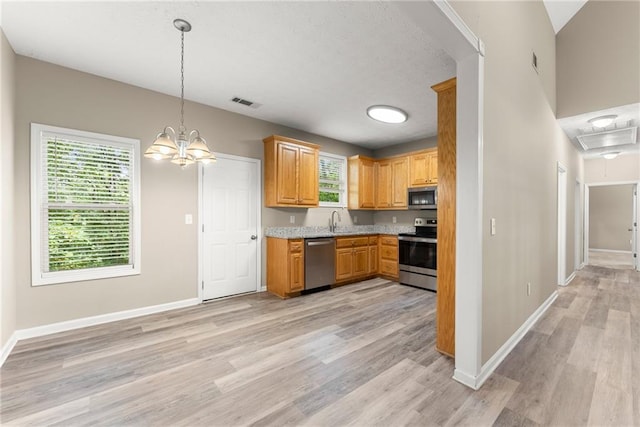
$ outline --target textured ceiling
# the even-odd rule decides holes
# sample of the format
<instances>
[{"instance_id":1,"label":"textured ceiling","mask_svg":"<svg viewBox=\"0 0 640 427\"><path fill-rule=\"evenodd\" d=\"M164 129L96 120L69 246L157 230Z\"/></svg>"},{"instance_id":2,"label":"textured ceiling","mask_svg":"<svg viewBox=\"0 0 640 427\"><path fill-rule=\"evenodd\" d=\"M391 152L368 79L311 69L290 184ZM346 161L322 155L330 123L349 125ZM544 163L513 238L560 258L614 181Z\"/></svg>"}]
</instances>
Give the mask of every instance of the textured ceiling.
<instances>
[{"instance_id":1,"label":"textured ceiling","mask_svg":"<svg viewBox=\"0 0 640 427\"><path fill-rule=\"evenodd\" d=\"M375 149L384 146L420 139L436 134L436 97L429 86L455 76L455 62L434 44L429 36L390 2L4 2L2 8L2 27L16 53L179 97L179 33L171 23L177 16L191 22L193 30L185 35L185 95L187 99L257 118ZM409 113L409 120L400 126L374 122L366 116L366 108L374 104L396 105ZM256 109L233 103L229 100L236 96L262 104Z\"/></svg>"}]
</instances>

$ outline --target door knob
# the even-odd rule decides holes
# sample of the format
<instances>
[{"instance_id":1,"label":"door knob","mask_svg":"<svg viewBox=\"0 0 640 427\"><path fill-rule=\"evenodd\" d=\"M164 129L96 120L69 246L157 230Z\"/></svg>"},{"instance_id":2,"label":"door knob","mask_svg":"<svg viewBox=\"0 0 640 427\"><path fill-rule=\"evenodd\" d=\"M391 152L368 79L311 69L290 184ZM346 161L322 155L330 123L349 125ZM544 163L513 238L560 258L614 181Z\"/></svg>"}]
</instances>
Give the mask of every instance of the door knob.
<instances>
[{"instance_id":1,"label":"door knob","mask_svg":"<svg viewBox=\"0 0 640 427\"><path fill-rule=\"evenodd\" d=\"M256 240L257 239L257 235L251 235L251 240Z\"/></svg>"}]
</instances>

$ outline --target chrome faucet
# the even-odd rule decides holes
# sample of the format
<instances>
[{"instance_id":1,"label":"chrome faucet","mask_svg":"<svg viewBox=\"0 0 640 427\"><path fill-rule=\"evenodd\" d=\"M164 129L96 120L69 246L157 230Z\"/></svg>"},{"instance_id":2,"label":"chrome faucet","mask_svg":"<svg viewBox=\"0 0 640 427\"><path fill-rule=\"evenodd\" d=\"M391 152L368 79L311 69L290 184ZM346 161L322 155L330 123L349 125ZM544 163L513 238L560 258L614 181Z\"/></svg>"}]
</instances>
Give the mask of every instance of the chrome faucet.
<instances>
[{"instance_id":1,"label":"chrome faucet","mask_svg":"<svg viewBox=\"0 0 640 427\"><path fill-rule=\"evenodd\" d=\"M337 226L337 222L336 224L335 220L334 214L337 214L338 218L338 221L341 221L340 214L335 210L334 210L331 215L330 223L329 227L329 231L332 232L336 232Z\"/></svg>"}]
</instances>

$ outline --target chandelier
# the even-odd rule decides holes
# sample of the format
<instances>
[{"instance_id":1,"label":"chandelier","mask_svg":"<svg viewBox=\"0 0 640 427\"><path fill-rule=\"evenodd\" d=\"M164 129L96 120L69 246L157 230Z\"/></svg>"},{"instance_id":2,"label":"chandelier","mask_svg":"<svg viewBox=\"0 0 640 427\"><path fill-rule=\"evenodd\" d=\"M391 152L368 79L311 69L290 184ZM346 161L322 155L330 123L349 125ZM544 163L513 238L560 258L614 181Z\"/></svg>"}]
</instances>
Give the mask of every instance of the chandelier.
<instances>
[{"instance_id":1,"label":"chandelier","mask_svg":"<svg viewBox=\"0 0 640 427\"><path fill-rule=\"evenodd\" d=\"M181 33L181 96L180 125L177 132L171 126L166 126L161 133L158 134L154 143L145 151L144 156L158 160L166 160L170 159L172 163L185 167L197 161L205 164L216 161L216 157L209 149L204 138L201 137L199 131L194 129L188 133L184 123L184 33L190 31L192 27L190 23L182 19L174 19L173 24Z\"/></svg>"}]
</instances>

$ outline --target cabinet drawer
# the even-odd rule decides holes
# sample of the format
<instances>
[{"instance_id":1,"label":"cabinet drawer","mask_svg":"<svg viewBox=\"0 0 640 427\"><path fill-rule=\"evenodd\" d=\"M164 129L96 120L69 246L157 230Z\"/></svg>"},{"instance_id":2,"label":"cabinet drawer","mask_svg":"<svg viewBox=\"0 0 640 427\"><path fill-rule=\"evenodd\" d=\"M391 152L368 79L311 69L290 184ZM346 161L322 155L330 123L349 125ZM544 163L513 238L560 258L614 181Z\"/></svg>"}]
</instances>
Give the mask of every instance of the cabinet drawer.
<instances>
[{"instance_id":1,"label":"cabinet drawer","mask_svg":"<svg viewBox=\"0 0 640 427\"><path fill-rule=\"evenodd\" d=\"M293 253L296 252L302 252L303 248L303 241L301 240L290 240L289 243L289 252Z\"/></svg>"},{"instance_id":2,"label":"cabinet drawer","mask_svg":"<svg viewBox=\"0 0 640 427\"><path fill-rule=\"evenodd\" d=\"M370 236L368 239L368 244L371 245L376 245L378 242L378 236Z\"/></svg>"},{"instance_id":3,"label":"cabinet drawer","mask_svg":"<svg viewBox=\"0 0 640 427\"><path fill-rule=\"evenodd\" d=\"M380 263L380 273L384 275L395 276L399 275L398 274L398 265L396 261L392 261L383 259Z\"/></svg>"},{"instance_id":4,"label":"cabinet drawer","mask_svg":"<svg viewBox=\"0 0 640 427\"><path fill-rule=\"evenodd\" d=\"M394 246L397 247L398 245L398 241L397 237L389 236L383 236L379 238L382 245Z\"/></svg>"},{"instance_id":5,"label":"cabinet drawer","mask_svg":"<svg viewBox=\"0 0 640 427\"><path fill-rule=\"evenodd\" d=\"M382 245L380 249L381 251L381 257L388 260L397 261L398 259L398 251L397 247L383 246Z\"/></svg>"},{"instance_id":6,"label":"cabinet drawer","mask_svg":"<svg viewBox=\"0 0 640 427\"><path fill-rule=\"evenodd\" d=\"M366 237L343 238L336 238L336 248L340 248L360 246L364 246L368 245L368 239L370 238Z\"/></svg>"}]
</instances>

